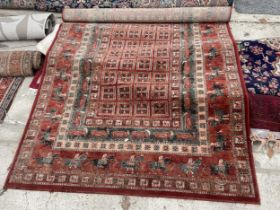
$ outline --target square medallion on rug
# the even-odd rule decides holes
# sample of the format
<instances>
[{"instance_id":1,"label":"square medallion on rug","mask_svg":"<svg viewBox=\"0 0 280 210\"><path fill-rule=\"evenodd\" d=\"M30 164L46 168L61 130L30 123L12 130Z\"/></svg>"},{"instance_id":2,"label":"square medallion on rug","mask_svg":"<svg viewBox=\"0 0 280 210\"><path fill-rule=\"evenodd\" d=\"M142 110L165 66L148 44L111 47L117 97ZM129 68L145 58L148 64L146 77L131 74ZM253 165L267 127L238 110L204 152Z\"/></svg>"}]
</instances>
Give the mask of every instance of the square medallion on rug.
<instances>
[{"instance_id":1,"label":"square medallion on rug","mask_svg":"<svg viewBox=\"0 0 280 210\"><path fill-rule=\"evenodd\" d=\"M236 201L248 203L258 203L259 199L249 139L247 114L248 104L243 93L244 85L241 81L232 38L226 24L103 24L63 23L45 63L43 80L27 126L6 184L6 188L11 188L58 191L118 194L200 199L219 201Z\"/></svg>"}]
</instances>

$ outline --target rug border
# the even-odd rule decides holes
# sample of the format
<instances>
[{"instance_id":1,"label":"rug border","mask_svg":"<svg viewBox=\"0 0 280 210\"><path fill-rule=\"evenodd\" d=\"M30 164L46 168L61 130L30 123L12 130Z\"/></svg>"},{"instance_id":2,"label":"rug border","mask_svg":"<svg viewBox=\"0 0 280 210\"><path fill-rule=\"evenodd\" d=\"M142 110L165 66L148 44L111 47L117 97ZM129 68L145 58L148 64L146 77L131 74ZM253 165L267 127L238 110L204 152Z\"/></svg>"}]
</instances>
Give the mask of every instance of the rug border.
<instances>
[{"instance_id":1,"label":"rug border","mask_svg":"<svg viewBox=\"0 0 280 210\"><path fill-rule=\"evenodd\" d=\"M28 119L21 137L20 143L19 141L18 146L12 162L12 163L8 169L9 171L4 184L3 189L5 190L9 188L8 185L9 179L15 166L16 161L20 151L20 149L24 140L24 137L27 131L27 129L30 123L31 119L32 116L40 94L36 94L35 100L34 100L31 111L29 115ZM45 75L47 62L49 55L50 52L53 47L54 44L61 29L62 24L60 24L55 36L48 50L45 58L44 63L42 67L42 73L41 75L43 79ZM39 89L40 90L43 83L41 82L39 85L37 93L39 93Z\"/></svg>"},{"instance_id":2,"label":"rug border","mask_svg":"<svg viewBox=\"0 0 280 210\"><path fill-rule=\"evenodd\" d=\"M170 192L160 191L150 191L123 189L94 188L83 187L77 186L61 186L37 184L37 185L30 184L14 183L9 183L9 180L15 165L21 147L24 139L24 137L31 120L31 117L34 111L39 95L38 93L33 104L32 110L27 123L25 129L18 147L11 167L5 182L4 187L5 190L10 189L16 189L33 190L55 192L87 193L94 194L102 194L135 196L152 197L156 197L180 199L188 199L208 201L219 202L227 202L234 203L238 202L248 204L260 204L259 193L257 185L256 178L255 170L253 161L252 152L251 142L248 138L247 142L249 154L249 158L253 181L256 197L251 198L237 197L230 197L222 195L197 194L193 193ZM42 78L44 78L46 71L46 67L49 54L54 44L61 29L61 24L56 34L55 38L52 43L47 54L43 67ZM244 95L247 114L246 115L246 122L247 138L249 135L248 130L249 132L248 99L246 92L244 90L245 96ZM239 55L236 46L228 24L227 22L227 29L233 43L235 51L235 55ZM240 76L241 70L241 66L237 63ZM239 62L239 58L240 57L236 56L237 62ZM41 83L38 91L40 90L43 83ZM243 91L245 87L243 82L242 83Z\"/></svg>"},{"instance_id":3,"label":"rug border","mask_svg":"<svg viewBox=\"0 0 280 210\"><path fill-rule=\"evenodd\" d=\"M245 111L246 120L246 124L247 142L247 146L249 154L249 159L251 170L253 181L256 197L256 202L261 203L260 198L259 190L258 186L257 181L255 166L253 155L252 144L250 137L250 110L249 95L246 87L245 82L243 79L243 75L242 70L237 44L234 39L234 37L231 31L230 25L231 24L227 23L227 27L229 35L232 41L234 48L235 54L238 70L239 75L243 91L244 95L245 105L246 113Z\"/></svg>"}]
</instances>

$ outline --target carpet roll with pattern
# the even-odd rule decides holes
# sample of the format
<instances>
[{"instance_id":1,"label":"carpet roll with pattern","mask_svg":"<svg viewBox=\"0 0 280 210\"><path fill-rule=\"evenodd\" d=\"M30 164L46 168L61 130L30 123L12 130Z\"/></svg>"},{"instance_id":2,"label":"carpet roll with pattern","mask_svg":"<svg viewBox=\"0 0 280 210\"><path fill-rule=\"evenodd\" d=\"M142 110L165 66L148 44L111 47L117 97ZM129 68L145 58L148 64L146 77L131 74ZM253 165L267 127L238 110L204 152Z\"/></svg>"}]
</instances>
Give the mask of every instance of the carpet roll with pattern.
<instances>
[{"instance_id":1,"label":"carpet roll with pattern","mask_svg":"<svg viewBox=\"0 0 280 210\"><path fill-rule=\"evenodd\" d=\"M0 17L0 41L17 40L28 40L41 39L43 38L53 31L53 28L55 24L55 19L53 14L49 13L46 13L42 14L36 14L24 15L14 16Z\"/></svg>"},{"instance_id":2,"label":"carpet roll with pattern","mask_svg":"<svg viewBox=\"0 0 280 210\"><path fill-rule=\"evenodd\" d=\"M36 1L37 0L1 0L0 3L0 8L3 9L33 9L35 5Z\"/></svg>"},{"instance_id":3,"label":"carpet roll with pattern","mask_svg":"<svg viewBox=\"0 0 280 210\"><path fill-rule=\"evenodd\" d=\"M0 52L0 77L17 76L32 76L33 74L33 70L39 69L41 67L42 61L42 54L38 51L4 51Z\"/></svg>"},{"instance_id":4,"label":"carpet roll with pattern","mask_svg":"<svg viewBox=\"0 0 280 210\"><path fill-rule=\"evenodd\" d=\"M63 20L66 22L117 22L152 23L156 22L159 23L169 23L192 22L227 22L230 20L231 12L231 7L188 7L166 8L134 8L130 9L124 8L102 9L77 9L65 8L63 11Z\"/></svg>"}]
</instances>

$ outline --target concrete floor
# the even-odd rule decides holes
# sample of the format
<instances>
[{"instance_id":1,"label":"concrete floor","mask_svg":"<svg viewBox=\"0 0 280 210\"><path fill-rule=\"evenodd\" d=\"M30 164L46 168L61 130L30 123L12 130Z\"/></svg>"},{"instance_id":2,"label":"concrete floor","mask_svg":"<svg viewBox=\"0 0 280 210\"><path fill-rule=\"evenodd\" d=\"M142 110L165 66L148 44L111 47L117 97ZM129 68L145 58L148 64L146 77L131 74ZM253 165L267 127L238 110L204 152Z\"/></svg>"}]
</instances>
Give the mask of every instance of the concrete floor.
<instances>
[{"instance_id":1,"label":"concrete floor","mask_svg":"<svg viewBox=\"0 0 280 210\"><path fill-rule=\"evenodd\" d=\"M280 1L278 0L235 0L235 7L237 11L241 13L260 14L269 14L280 15Z\"/></svg>"},{"instance_id":2,"label":"concrete floor","mask_svg":"<svg viewBox=\"0 0 280 210\"><path fill-rule=\"evenodd\" d=\"M140 210L204 210L202 209L213 210L219 209L234 210L238 209L247 210L276 210L280 209L280 204L279 200L280 194L280 154L276 154L270 159L262 152L254 152L254 158L256 163L257 175L261 198L261 205L252 205L225 203L201 201L143 197L88 194L64 193L54 193L34 191L13 190L9 190L0 194L0 210L65 210ZM0 127L0 190L3 185L13 158L32 106L35 95L34 91L28 88L32 78L26 78L21 86L4 122ZM233 12L231 27L236 40L268 38L271 37L279 37L280 27L280 16L248 15L240 14ZM10 48L27 47L23 43L19 44L15 44ZM34 48L34 44L27 44L30 48ZM0 50L6 49L5 47Z\"/></svg>"}]
</instances>

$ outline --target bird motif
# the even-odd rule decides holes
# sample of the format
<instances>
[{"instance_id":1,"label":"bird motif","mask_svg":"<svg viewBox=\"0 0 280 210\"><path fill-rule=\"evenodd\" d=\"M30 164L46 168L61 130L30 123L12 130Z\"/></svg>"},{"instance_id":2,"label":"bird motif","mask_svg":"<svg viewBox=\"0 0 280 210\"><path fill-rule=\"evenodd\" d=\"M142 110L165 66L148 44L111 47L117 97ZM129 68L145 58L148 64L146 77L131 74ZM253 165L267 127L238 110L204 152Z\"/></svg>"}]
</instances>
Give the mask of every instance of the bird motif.
<instances>
[{"instance_id":1,"label":"bird motif","mask_svg":"<svg viewBox=\"0 0 280 210\"><path fill-rule=\"evenodd\" d=\"M105 155L104 153L100 159L96 159L92 161L92 164L96 166L98 168L103 169L108 168L110 161L111 161L115 158L112 156L107 156L109 155L105 153Z\"/></svg>"},{"instance_id":2,"label":"bird motif","mask_svg":"<svg viewBox=\"0 0 280 210\"><path fill-rule=\"evenodd\" d=\"M127 170L128 171L134 172L135 170L139 168L140 162L143 161L144 157L143 156L139 156L131 155L129 159L127 161L123 161L121 162L121 166Z\"/></svg>"},{"instance_id":3,"label":"bird motif","mask_svg":"<svg viewBox=\"0 0 280 210\"><path fill-rule=\"evenodd\" d=\"M163 156L159 156L158 159L158 161L152 162L150 165L151 168L155 170L164 170L162 171L166 170L167 165L171 162L170 158L167 158Z\"/></svg>"},{"instance_id":4,"label":"bird motif","mask_svg":"<svg viewBox=\"0 0 280 210\"><path fill-rule=\"evenodd\" d=\"M180 167L183 172L187 175L189 175L193 176L198 170L202 162L202 160L200 159L193 160L192 158L189 158L186 164L181 164Z\"/></svg>"},{"instance_id":5,"label":"bird motif","mask_svg":"<svg viewBox=\"0 0 280 210\"><path fill-rule=\"evenodd\" d=\"M52 165L52 164L54 160L55 159L59 157L59 155L57 154L53 154L50 152L49 152L46 157L42 157L36 158L36 162L39 164L44 165Z\"/></svg>"},{"instance_id":6,"label":"bird motif","mask_svg":"<svg viewBox=\"0 0 280 210\"><path fill-rule=\"evenodd\" d=\"M211 168L211 173L215 175L227 175L229 172L229 164L225 161L223 159L219 159L218 164L216 165L212 165Z\"/></svg>"},{"instance_id":7,"label":"bird motif","mask_svg":"<svg viewBox=\"0 0 280 210\"><path fill-rule=\"evenodd\" d=\"M69 167L70 168L80 168L83 162L87 159L87 155L85 154L76 154L73 159L66 159L65 161L65 165Z\"/></svg>"}]
</instances>

